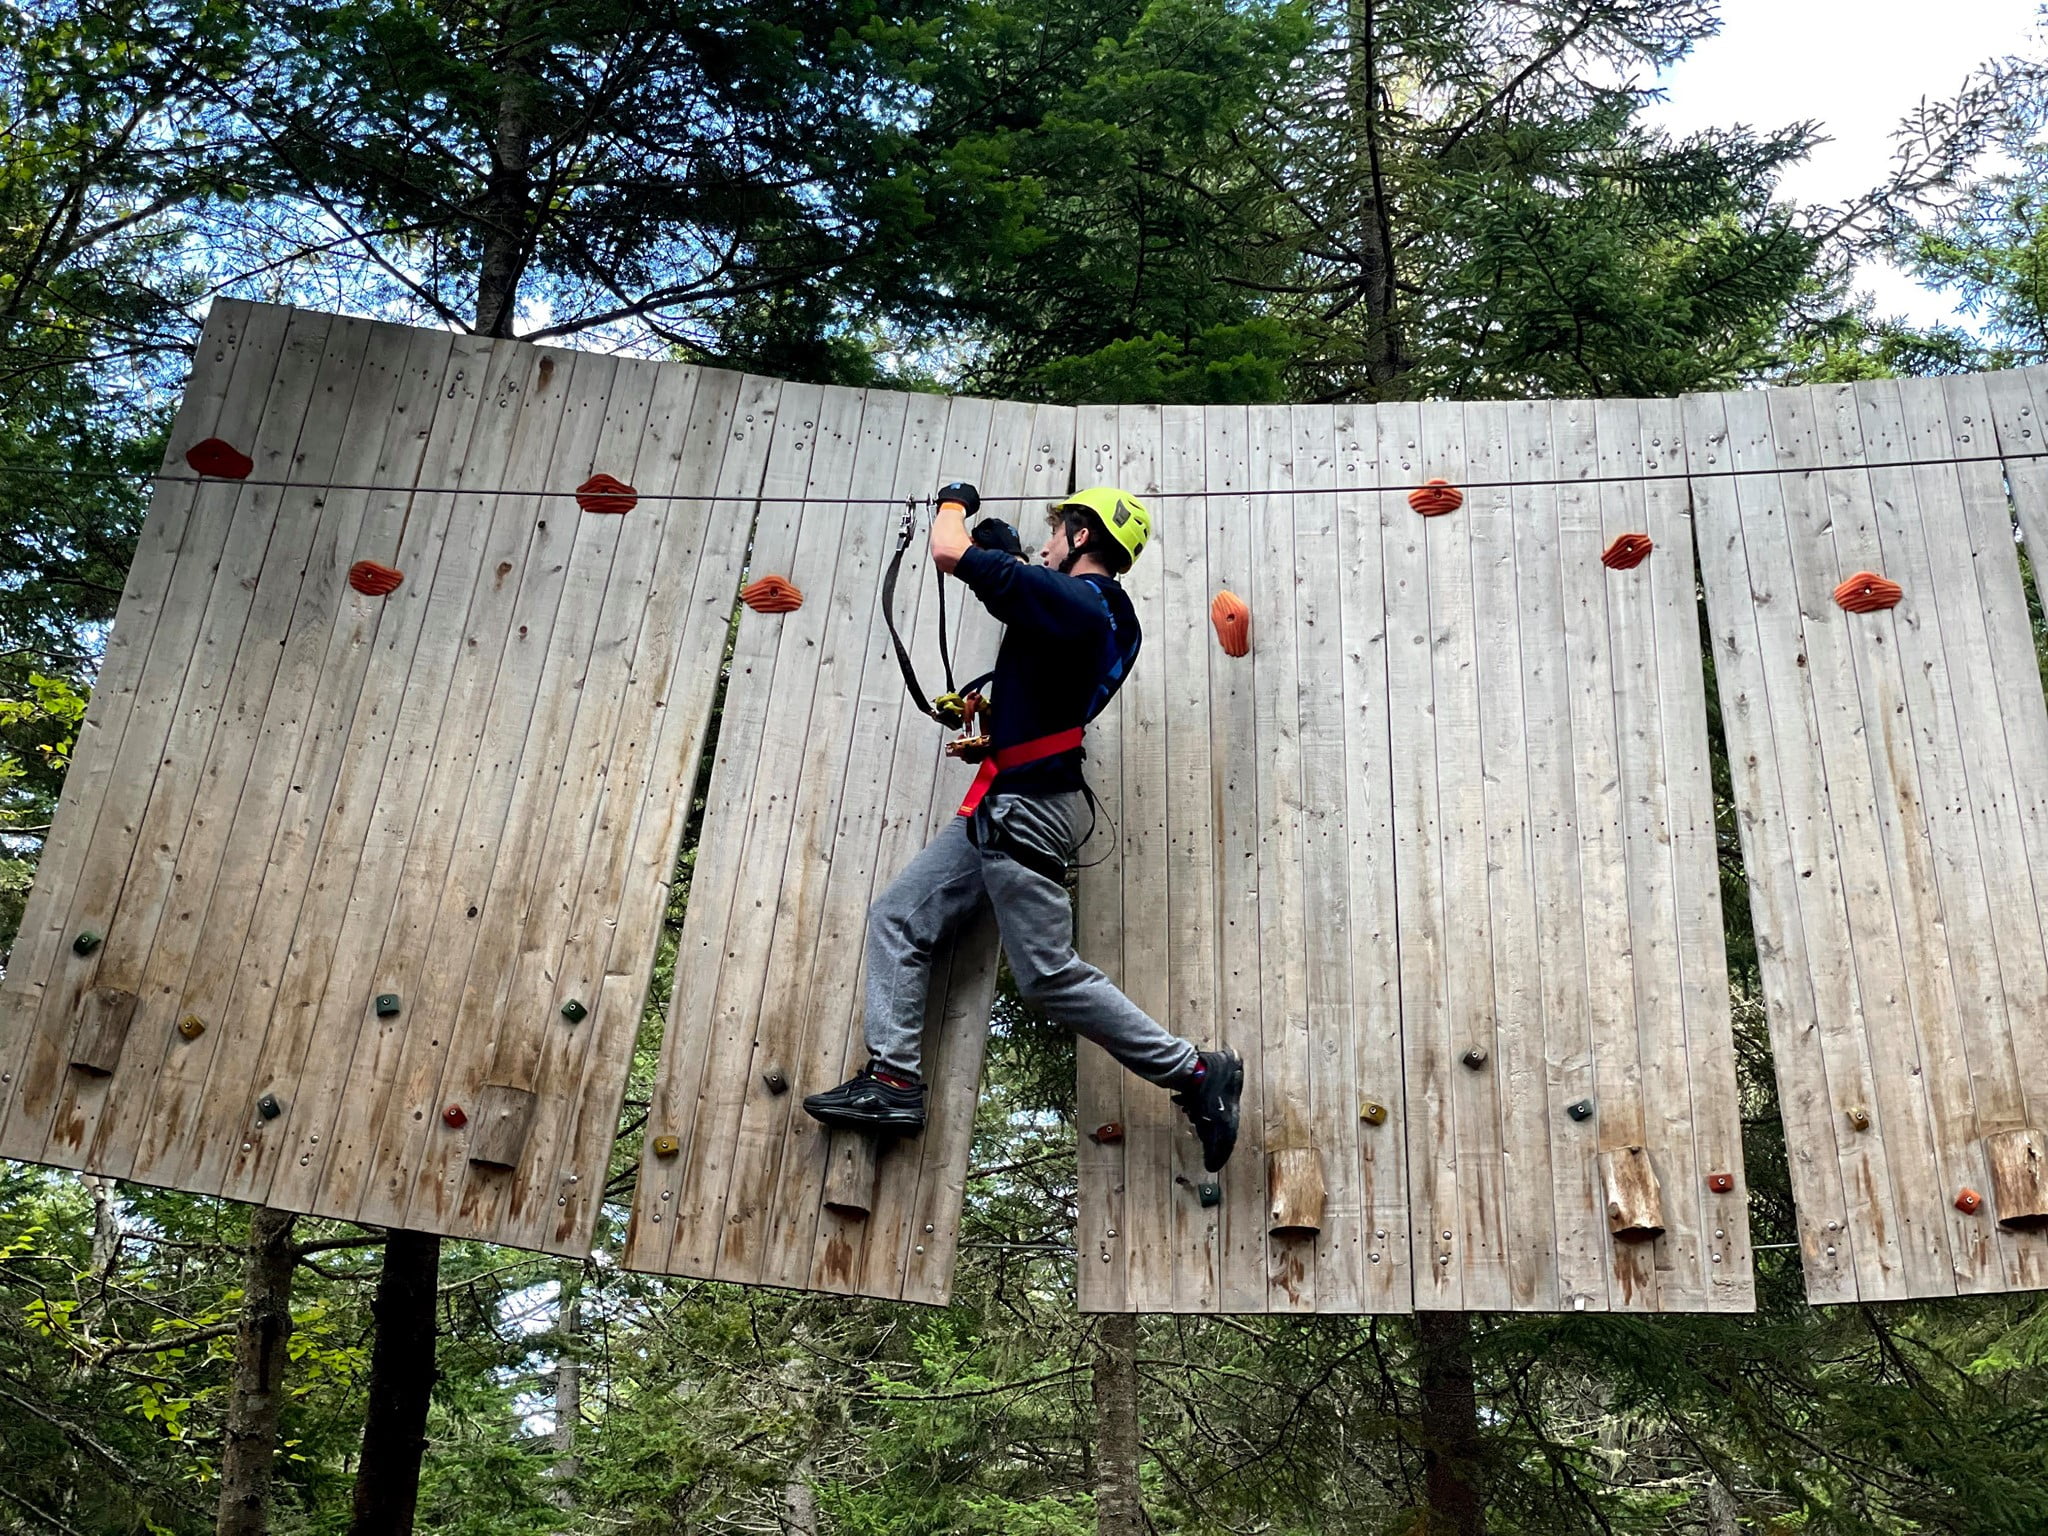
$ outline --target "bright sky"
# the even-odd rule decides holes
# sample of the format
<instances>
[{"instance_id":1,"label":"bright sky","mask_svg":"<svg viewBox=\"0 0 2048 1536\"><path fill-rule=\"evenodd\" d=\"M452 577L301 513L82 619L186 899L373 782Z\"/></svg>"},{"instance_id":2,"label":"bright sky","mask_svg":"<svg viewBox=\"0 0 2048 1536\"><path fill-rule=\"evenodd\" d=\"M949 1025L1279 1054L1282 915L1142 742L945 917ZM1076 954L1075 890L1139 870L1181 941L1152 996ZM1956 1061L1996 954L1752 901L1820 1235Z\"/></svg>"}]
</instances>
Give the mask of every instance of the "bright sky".
<instances>
[{"instance_id":1,"label":"bright sky","mask_svg":"<svg viewBox=\"0 0 2048 1536\"><path fill-rule=\"evenodd\" d=\"M2037 0L1721 0L1722 30L1666 75L1667 101L1648 115L1675 131L1741 123L1770 128L1801 119L1818 119L1830 140L1780 183L1785 194L1806 202L1839 203L1881 182L1889 165L1892 130L1921 99L1951 96L1974 67L1988 58L2048 45L2048 32L2035 40ZM1952 303L1886 266L1862 274L1881 312L1923 323L1953 318Z\"/></svg>"}]
</instances>

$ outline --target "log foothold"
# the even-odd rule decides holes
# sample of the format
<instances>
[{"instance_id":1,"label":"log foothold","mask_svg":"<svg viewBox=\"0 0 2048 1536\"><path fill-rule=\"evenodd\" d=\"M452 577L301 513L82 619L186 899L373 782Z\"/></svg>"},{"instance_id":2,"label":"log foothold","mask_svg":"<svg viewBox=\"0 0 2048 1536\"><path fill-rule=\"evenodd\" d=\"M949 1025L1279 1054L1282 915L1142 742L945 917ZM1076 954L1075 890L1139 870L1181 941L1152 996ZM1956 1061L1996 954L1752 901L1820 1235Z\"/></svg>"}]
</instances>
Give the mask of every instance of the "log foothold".
<instances>
[{"instance_id":1,"label":"log foothold","mask_svg":"<svg viewBox=\"0 0 2048 1536\"><path fill-rule=\"evenodd\" d=\"M1269 1233L1275 1236L1301 1236L1319 1233L1323 1223L1326 1192L1319 1156L1313 1147L1275 1149L1268 1153Z\"/></svg>"},{"instance_id":2,"label":"log foothold","mask_svg":"<svg viewBox=\"0 0 2048 1536\"><path fill-rule=\"evenodd\" d=\"M1610 1234L1618 1241L1640 1242L1654 1239L1666 1230L1661 1211L1660 1187L1647 1150L1640 1146L1628 1146L1601 1152L1599 1161Z\"/></svg>"},{"instance_id":3,"label":"log foothold","mask_svg":"<svg viewBox=\"0 0 2048 1536\"><path fill-rule=\"evenodd\" d=\"M110 987L95 987L87 993L81 1003L71 1059L72 1067L94 1076L112 1075L118 1064L125 1039L139 999L134 992Z\"/></svg>"},{"instance_id":4,"label":"log foothold","mask_svg":"<svg viewBox=\"0 0 2048 1536\"><path fill-rule=\"evenodd\" d=\"M488 1167L512 1168L517 1166L535 1111L536 1095L531 1091L503 1085L486 1084L478 1097L474 1129L469 1146L469 1162Z\"/></svg>"},{"instance_id":5,"label":"log foothold","mask_svg":"<svg viewBox=\"0 0 2048 1536\"><path fill-rule=\"evenodd\" d=\"M850 1220L865 1220L873 1211L879 1154L877 1138L865 1132L835 1129L829 1133L823 1203L827 1210Z\"/></svg>"},{"instance_id":6,"label":"log foothold","mask_svg":"<svg viewBox=\"0 0 2048 1536\"><path fill-rule=\"evenodd\" d=\"M2012 1230L2048 1226L2048 1135L2031 1127L1992 1134L1983 1139L1998 1225Z\"/></svg>"}]
</instances>

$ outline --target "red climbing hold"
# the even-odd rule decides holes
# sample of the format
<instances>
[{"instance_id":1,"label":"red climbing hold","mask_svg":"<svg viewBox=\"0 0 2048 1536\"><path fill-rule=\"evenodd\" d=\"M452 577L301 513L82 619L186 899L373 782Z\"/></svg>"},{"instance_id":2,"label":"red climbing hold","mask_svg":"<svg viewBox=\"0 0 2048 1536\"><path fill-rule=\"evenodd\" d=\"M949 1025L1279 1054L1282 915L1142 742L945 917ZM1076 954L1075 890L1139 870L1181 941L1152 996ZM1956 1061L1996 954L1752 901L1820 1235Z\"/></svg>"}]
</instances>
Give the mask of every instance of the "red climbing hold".
<instances>
[{"instance_id":1,"label":"red climbing hold","mask_svg":"<svg viewBox=\"0 0 2048 1536\"><path fill-rule=\"evenodd\" d=\"M1108 1122L1096 1128L1090 1135L1091 1139L1102 1145L1121 1143L1124 1139L1124 1128L1120 1122Z\"/></svg>"},{"instance_id":2,"label":"red climbing hold","mask_svg":"<svg viewBox=\"0 0 2048 1536\"><path fill-rule=\"evenodd\" d=\"M1903 590L1901 586L1873 572L1863 571L1849 577L1835 589L1833 596L1837 605L1852 613L1873 612L1893 607L1902 599Z\"/></svg>"},{"instance_id":3,"label":"red climbing hold","mask_svg":"<svg viewBox=\"0 0 2048 1536\"><path fill-rule=\"evenodd\" d=\"M1601 556L1604 567L1617 570L1634 568L1648 558L1654 547L1652 541L1647 535L1639 533L1626 533L1617 537Z\"/></svg>"},{"instance_id":4,"label":"red climbing hold","mask_svg":"<svg viewBox=\"0 0 2048 1536\"><path fill-rule=\"evenodd\" d=\"M1717 1193L1730 1193L1734 1187L1734 1178L1731 1172L1715 1172L1708 1175L1708 1184L1711 1191Z\"/></svg>"},{"instance_id":5,"label":"red climbing hold","mask_svg":"<svg viewBox=\"0 0 2048 1536\"><path fill-rule=\"evenodd\" d=\"M1961 1188L1954 1201L1955 1208L1967 1214L1974 1214L1982 1207L1983 1199L1981 1194L1968 1187Z\"/></svg>"},{"instance_id":6,"label":"red climbing hold","mask_svg":"<svg viewBox=\"0 0 2048 1536\"><path fill-rule=\"evenodd\" d=\"M360 561L351 567L348 576L350 586L360 593L371 596L384 596L394 591L403 583L404 575L400 570L370 561Z\"/></svg>"},{"instance_id":7,"label":"red climbing hold","mask_svg":"<svg viewBox=\"0 0 2048 1536\"><path fill-rule=\"evenodd\" d=\"M187 464L201 476L230 479L245 479L252 473L254 466L251 458L220 438L211 436L188 449L185 456Z\"/></svg>"},{"instance_id":8,"label":"red climbing hold","mask_svg":"<svg viewBox=\"0 0 2048 1536\"><path fill-rule=\"evenodd\" d=\"M577 488L576 496L579 505L585 512L596 513L624 514L637 504L636 489L608 474L599 473Z\"/></svg>"},{"instance_id":9,"label":"red climbing hold","mask_svg":"<svg viewBox=\"0 0 2048 1536\"><path fill-rule=\"evenodd\" d=\"M742 588L740 595L748 607L758 612L776 614L791 612L801 608L804 594L796 587L780 575L770 575L758 579Z\"/></svg>"},{"instance_id":10,"label":"red climbing hold","mask_svg":"<svg viewBox=\"0 0 2048 1536\"><path fill-rule=\"evenodd\" d=\"M444 1110L442 1118L446 1124L452 1128L460 1129L467 1124L466 1112L457 1104L450 1104Z\"/></svg>"},{"instance_id":11,"label":"red climbing hold","mask_svg":"<svg viewBox=\"0 0 2048 1536\"><path fill-rule=\"evenodd\" d=\"M1413 510L1425 517L1440 515L1457 510L1462 505L1463 493L1443 478L1431 478L1423 486L1409 492L1408 500Z\"/></svg>"},{"instance_id":12,"label":"red climbing hold","mask_svg":"<svg viewBox=\"0 0 2048 1536\"><path fill-rule=\"evenodd\" d=\"M1210 617L1221 646L1228 656L1244 657L1250 649L1250 611L1243 599L1227 589L1218 593L1212 602Z\"/></svg>"}]
</instances>

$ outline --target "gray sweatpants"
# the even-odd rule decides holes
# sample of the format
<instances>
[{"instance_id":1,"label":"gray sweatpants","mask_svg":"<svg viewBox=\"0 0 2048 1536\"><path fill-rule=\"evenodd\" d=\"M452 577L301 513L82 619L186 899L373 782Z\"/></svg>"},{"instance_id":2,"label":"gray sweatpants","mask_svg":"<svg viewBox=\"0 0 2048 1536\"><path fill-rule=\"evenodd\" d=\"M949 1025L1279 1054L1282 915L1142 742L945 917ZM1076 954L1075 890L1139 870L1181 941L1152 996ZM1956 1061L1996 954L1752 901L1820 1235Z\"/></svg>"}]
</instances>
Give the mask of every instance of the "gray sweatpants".
<instances>
[{"instance_id":1,"label":"gray sweatpants","mask_svg":"<svg viewBox=\"0 0 2048 1536\"><path fill-rule=\"evenodd\" d=\"M1058 796L989 795L971 818L954 816L870 907L866 951L865 1038L875 1067L914 1079L922 1074L920 1049L931 960L936 947L985 901L992 902L1006 956L1022 996L1057 1022L1096 1042L1135 1074L1160 1085L1182 1079L1195 1062L1195 1046L1173 1035L1128 999L1101 971L1076 955L1072 908L1066 888L1050 872L1070 861L1084 828L1085 797L1072 793Z\"/></svg>"}]
</instances>

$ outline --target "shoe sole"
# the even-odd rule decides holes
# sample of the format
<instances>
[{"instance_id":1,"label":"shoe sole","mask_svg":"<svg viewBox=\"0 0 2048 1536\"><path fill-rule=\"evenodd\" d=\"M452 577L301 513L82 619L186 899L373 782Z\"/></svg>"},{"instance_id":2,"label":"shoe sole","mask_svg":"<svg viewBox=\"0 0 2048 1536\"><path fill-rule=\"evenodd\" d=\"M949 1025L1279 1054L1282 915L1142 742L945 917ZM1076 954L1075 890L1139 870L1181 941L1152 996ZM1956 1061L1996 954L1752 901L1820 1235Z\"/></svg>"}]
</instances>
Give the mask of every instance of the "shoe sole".
<instances>
[{"instance_id":1,"label":"shoe sole","mask_svg":"<svg viewBox=\"0 0 2048 1536\"><path fill-rule=\"evenodd\" d=\"M902 1136L914 1136L922 1132L925 1124L923 1117L880 1115L867 1115L850 1112L814 1109L806 1103L805 1110L814 1120L832 1129L887 1133Z\"/></svg>"}]
</instances>

